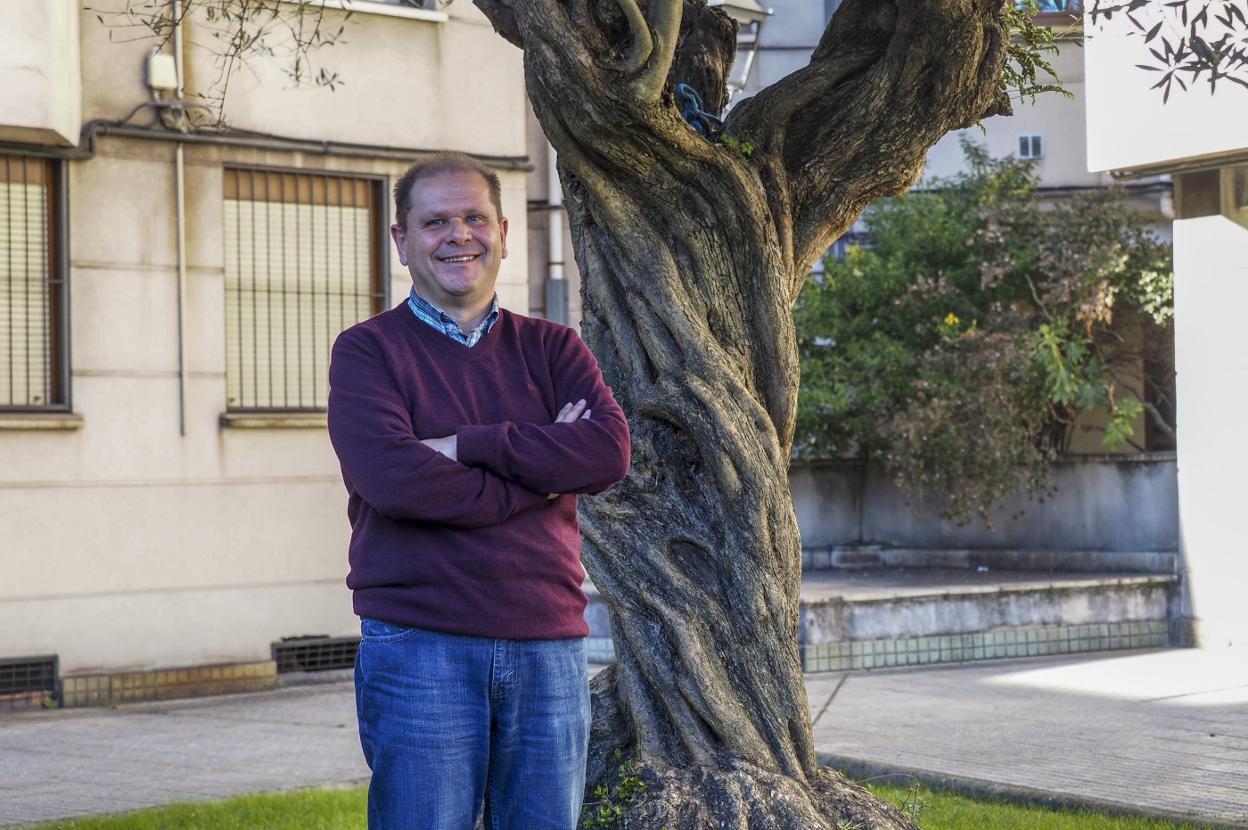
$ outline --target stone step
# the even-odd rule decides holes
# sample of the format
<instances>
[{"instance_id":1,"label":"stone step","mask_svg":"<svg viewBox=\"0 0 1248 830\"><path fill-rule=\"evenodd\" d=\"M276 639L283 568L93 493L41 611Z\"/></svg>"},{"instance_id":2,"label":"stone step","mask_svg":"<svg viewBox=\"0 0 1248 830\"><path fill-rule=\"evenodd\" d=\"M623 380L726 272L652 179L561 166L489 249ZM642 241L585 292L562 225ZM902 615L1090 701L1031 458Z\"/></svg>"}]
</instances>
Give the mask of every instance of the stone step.
<instances>
[{"instance_id":1,"label":"stone step","mask_svg":"<svg viewBox=\"0 0 1248 830\"><path fill-rule=\"evenodd\" d=\"M1164 647L1175 641L1170 620L1177 593L1177 576L1163 574L1079 573L992 570L867 568L806 571L802 583L798 638L805 671L839 671L1131 648ZM607 663L613 656L606 603L587 582L590 660Z\"/></svg>"}]
</instances>

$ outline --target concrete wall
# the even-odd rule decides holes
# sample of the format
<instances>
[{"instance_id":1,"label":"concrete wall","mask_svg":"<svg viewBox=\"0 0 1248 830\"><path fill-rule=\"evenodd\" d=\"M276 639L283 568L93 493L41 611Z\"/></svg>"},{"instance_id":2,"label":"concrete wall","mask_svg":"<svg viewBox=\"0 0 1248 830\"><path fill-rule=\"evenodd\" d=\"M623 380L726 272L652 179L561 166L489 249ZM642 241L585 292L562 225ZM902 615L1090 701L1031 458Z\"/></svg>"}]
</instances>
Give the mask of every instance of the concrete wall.
<instances>
[{"instance_id":1,"label":"concrete wall","mask_svg":"<svg viewBox=\"0 0 1248 830\"><path fill-rule=\"evenodd\" d=\"M78 0L6 0L0 7L0 39L4 44L0 56L0 140L70 145L77 142L81 124L81 79L78 32Z\"/></svg>"},{"instance_id":2,"label":"concrete wall","mask_svg":"<svg viewBox=\"0 0 1248 830\"><path fill-rule=\"evenodd\" d=\"M923 514L917 516L887 472L851 462L795 464L790 473L790 484L805 549L868 545L923 550L982 550L1136 553L1174 553L1179 542L1175 463L1172 456L1158 455L1122 459L1065 460L1055 466L1052 480L1057 492L1041 501L1018 497L1006 501L993 513L993 530L980 521L963 526L941 519L933 506L923 506ZM1132 563L1126 570L1154 570L1166 557L1119 558ZM1015 567L1036 567L1036 562L1015 556ZM1101 557L1102 566L1109 567L1113 559ZM1007 557L1002 566L1011 567Z\"/></svg>"},{"instance_id":3,"label":"concrete wall","mask_svg":"<svg viewBox=\"0 0 1248 830\"><path fill-rule=\"evenodd\" d=\"M407 165L402 159L200 144L186 144L188 381L185 437L179 434L176 229L173 141L102 136L94 159L68 161L72 392L79 429L0 429L0 657L58 653L63 674L268 658L271 641L290 635L349 633L357 629L347 588L345 492L321 417L294 428L224 428L219 419L226 408L224 291L223 170L225 164L374 176L392 182ZM494 35L474 8L457 8L444 23L356 12L347 42L324 53L348 82L339 92L297 90L262 66L259 80L240 77L227 111L235 126L266 133L374 145L464 149L479 153L523 157L526 152L519 52ZM151 42L116 43L86 10L71 26L81 33L82 62L93 67L81 96L89 118L118 119L147 98L140 69ZM503 306L528 311L525 172L502 170L504 213L511 218L510 251L497 286ZM405 297L411 281L391 249L389 299L393 305ZM192 45L188 56L192 85L209 60ZM0 29L0 55L5 53L12 33Z\"/></svg>"},{"instance_id":4,"label":"concrete wall","mask_svg":"<svg viewBox=\"0 0 1248 830\"><path fill-rule=\"evenodd\" d=\"M1248 349L1244 344L1241 316L1248 303L1248 229L1222 215L1180 220L1175 225L1176 358L1179 410L1179 500L1187 578L1184 614L1196 619L1196 637L1204 645L1248 644L1248 601L1244 598L1248 579L1248 542L1241 524L1248 452L1238 432L1239 423L1248 408Z\"/></svg>"},{"instance_id":5,"label":"concrete wall","mask_svg":"<svg viewBox=\"0 0 1248 830\"><path fill-rule=\"evenodd\" d=\"M1248 129L1248 107L1244 107L1242 89L1226 83L1227 93L1211 95L1205 78L1193 82L1187 74L1180 75L1187 83L1187 90L1173 84L1168 101L1163 102L1162 91L1152 88L1163 73L1139 68L1156 62L1149 52L1150 47L1159 48L1157 40L1147 45L1134 27L1120 15L1110 21L1090 28L1085 50L1089 112L1087 124L1088 166L1095 171L1139 167L1190 158L1243 150ZM1160 23L1172 43L1187 33L1166 20L1173 21L1174 10L1150 3L1131 14L1147 30ZM1213 14L1210 27L1203 34L1211 44L1225 33Z\"/></svg>"}]
</instances>

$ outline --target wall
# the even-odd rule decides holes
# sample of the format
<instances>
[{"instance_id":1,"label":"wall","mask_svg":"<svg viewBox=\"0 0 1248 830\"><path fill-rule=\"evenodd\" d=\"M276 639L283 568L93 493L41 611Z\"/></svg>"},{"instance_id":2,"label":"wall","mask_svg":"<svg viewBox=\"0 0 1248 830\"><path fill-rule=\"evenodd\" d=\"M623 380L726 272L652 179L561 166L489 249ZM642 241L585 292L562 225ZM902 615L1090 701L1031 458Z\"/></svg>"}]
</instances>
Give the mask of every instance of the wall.
<instances>
[{"instance_id":1,"label":"wall","mask_svg":"<svg viewBox=\"0 0 1248 830\"><path fill-rule=\"evenodd\" d=\"M0 31L5 47L0 56L0 141L39 142L65 146L76 143L81 125L80 112L81 84L80 80L77 0L6 0L0 7Z\"/></svg>"},{"instance_id":2,"label":"wall","mask_svg":"<svg viewBox=\"0 0 1248 830\"><path fill-rule=\"evenodd\" d=\"M1172 456L1157 454L1111 460L1103 458L1065 460L1055 465L1052 482L1057 492L1041 501L1018 497L1007 500L993 513L993 530L978 520L962 527L940 518L932 507L925 507L922 515L915 515L902 492L885 471L849 462L795 464L790 471L790 484L805 549L866 545L927 550L1097 551L1125 554L1116 561L1132 563L1128 569L1152 569L1174 558L1149 557L1133 559L1126 554L1157 552L1173 554L1179 542L1175 463Z\"/></svg>"},{"instance_id":3,"label":"wall","mask_svg":"<svg viewBox=\"0 0 1248 830\"><path fill-rule=\"evenodd\" d=\"M1248 451L1238 433L1239 421L1248 409L1248 349L1244 345L1242 315L1248 304L1248 229L1221 215L1181 220L1175 224L1176 364L1178 378L1179 500L1186 571L1185 616L1195 617L1197 640L1205 645L1248 644L1248 613L1244 595L1248 580L1248 545L1241 522Z\"/></svg>"}]
</instances>

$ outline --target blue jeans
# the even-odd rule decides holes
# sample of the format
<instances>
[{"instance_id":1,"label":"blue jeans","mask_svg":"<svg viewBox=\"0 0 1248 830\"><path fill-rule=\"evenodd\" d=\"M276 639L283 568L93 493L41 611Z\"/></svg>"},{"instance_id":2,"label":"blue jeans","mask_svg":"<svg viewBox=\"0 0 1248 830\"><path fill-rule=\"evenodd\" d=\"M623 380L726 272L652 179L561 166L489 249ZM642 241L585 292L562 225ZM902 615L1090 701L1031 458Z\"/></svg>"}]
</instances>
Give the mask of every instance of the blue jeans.
<instances>
[{"instance_id":1,"label":"blue jeans","mask_svg":"<svg viewBox=\"0 0 1248 830\"><path fill-rule=\"evenodd\" d=\"M372 775L368 797L369 830L473 830L483 816L485 830L576 830L583 795L590 712L584 639L517 641L446 634L363 618L355 669L357 711L362 748Z\"/></svg>"}]
</instances>

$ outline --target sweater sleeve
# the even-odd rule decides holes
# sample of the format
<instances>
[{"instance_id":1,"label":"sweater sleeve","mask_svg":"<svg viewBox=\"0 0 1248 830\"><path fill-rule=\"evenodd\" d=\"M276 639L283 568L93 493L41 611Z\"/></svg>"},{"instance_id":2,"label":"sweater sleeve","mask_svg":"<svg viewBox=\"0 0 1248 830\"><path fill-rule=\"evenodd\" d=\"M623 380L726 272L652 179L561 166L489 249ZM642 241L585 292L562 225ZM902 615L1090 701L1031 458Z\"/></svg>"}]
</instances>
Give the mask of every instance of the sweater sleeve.
<instances>
[{"instance_id":1,"label":"sweater sleeve","mask_svg":"<svg viewBox=\"0 0 1248 830\"><path fill-rule=\"evenodd\" d=\"M591 352L574 332L568 330L550 357L557 406L585 398L591 417L570 423L535 424L506 422L486 425L467 425L457 428L457 454L462 463L483 468L535 491L558 493L598 493L625 477L630 463L630 438L627 420L612 395Z\"/></svg>"},{"instance_id":2,"label":"sweater sleeve","mask_svg":"<svg viewBox=\"0 0 1248 830\"><path fill-rule=\"evenodd\" d=\"M547 497L483 469L465 466L424 445L417 436L406 404L375 344L366 335L348 330L337 339L331 354L328 423L330 439L340 461L345 483L381 514L393 519L419 520L459 528L481 527L500 523L516 513L544 502Z\"/></svg>"}]
</instances>

